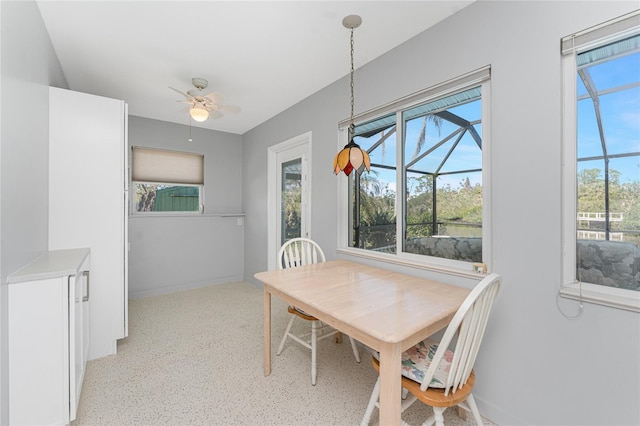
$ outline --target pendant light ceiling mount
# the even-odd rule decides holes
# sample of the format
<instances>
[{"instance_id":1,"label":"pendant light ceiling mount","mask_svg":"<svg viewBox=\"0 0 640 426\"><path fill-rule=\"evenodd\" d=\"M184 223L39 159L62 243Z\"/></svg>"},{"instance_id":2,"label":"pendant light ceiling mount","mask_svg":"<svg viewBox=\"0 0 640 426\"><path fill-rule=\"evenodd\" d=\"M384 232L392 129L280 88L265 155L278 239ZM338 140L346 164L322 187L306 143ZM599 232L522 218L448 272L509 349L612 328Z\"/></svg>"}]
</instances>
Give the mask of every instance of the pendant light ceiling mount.
<instances>
[{"instance_id":1,"label":"pendant light ceiling mount","mask_svg":"<svg viewBox=\"0 0 640 426\"><path fill-rule=\"evenodd\" d=\"M350 56L351 60L350 79L350 123L348 131L348 144L335 156L333 166L334 173L338 175L342 170L348 177L353 170L359 175L365 170L370 171L370 159L368 153L355 143L353 139L355 135L354 114L354 29L359 27L362 22L362 18L357 15L347 15L342 22L344 27L350 30Z\"/></svg>"},{"instance_id":2,"label":"pendant light ceiling mount","mask_svg":"<svg viewBox=\"0 0 640 426\"><path fill-rule=\"evenodd\" d=\"M359 27L362 23L362 18L358 15L349 15L344 18L342 22L344 27L348 29L352 30Z\"/></svg>"}]
</instances>

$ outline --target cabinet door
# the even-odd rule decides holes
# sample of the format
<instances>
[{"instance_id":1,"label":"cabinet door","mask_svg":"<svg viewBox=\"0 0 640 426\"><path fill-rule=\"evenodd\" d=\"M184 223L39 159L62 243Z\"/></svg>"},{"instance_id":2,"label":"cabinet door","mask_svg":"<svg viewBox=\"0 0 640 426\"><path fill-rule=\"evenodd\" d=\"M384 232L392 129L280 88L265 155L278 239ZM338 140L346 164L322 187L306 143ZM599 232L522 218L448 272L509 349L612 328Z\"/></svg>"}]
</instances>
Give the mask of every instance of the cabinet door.
<instances>
[{"instance_id":1,"label":"cabinet door","mask_svg":"<svg viewBox=\"0 0 640 426\"><path fill-rule=\"evenodd\" d=\"M35 425L68 424L70 400L69 361L69 289L67 277L63 277L12 284L8 285L9 368L9 406L10 424Z\"/></svg>"},{"instance_id":2,"label":"cabinet door","mask_svg":"<svg viewBox=\"0 0 640 426\"><path fill-rule=\"evenodd\" d=\"M116 353L117 340L126 336L127 295L126 290L126 207L125 203L126 177L126 104L122 101L50 87L49 238L49 250L85 247L91 248L91 271L90 334L91 338L89 360Z\"/></svg>"}]
</instances>

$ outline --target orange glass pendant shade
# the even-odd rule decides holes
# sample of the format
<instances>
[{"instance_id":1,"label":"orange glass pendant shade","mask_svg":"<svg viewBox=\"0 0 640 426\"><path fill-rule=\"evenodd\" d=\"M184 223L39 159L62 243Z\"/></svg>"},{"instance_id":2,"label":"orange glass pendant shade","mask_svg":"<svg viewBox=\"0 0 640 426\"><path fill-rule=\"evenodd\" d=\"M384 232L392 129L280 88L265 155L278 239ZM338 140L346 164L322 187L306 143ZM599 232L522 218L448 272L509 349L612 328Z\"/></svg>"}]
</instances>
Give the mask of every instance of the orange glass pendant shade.
<instances>
[{"instance_id":1,"label":"orange glass pendant shade","mask_svg":"<svg viewBox=\"0 0 640 426\"><path fill-rule=\"evenodd\" d=\"M370 159L368 153L364 150L352 140L335 156L334 163L334 172L337 176L342 170L348 177L354 169L359 175L365 170L370 171Z\"/></svg>"}]
</instances>

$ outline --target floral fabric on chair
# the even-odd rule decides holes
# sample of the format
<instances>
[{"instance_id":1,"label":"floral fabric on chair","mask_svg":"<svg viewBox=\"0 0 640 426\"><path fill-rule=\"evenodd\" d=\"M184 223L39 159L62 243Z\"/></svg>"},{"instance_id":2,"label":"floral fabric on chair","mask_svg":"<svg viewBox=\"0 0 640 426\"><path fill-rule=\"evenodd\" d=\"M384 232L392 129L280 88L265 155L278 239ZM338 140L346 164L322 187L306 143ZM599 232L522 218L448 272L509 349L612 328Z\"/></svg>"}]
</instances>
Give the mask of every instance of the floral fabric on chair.
<instances>
[{"instance_id":1,"label":"floral fabric on chair","mask_svg":"<svg viewBox=\"0 0 640 426\"><path fill-rule=\"evenodd\" d=\"M406 351L402 355L402 375L418 383L422 383L425 375L438 348L439 342L430 339L426 339ZM431 381L429 387L438 388L444 388L454 354L451 350L447 350L444 355Z\"/></svg>"}]
</instances>

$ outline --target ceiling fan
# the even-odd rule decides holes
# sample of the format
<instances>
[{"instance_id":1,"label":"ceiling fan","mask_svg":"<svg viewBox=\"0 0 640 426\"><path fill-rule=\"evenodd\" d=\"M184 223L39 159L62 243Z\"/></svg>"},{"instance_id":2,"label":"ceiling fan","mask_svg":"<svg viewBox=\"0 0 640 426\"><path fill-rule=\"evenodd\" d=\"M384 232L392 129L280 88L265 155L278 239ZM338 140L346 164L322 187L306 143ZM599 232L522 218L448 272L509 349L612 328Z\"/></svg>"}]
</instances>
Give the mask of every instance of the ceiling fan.
<instances>
[{"instance_id":1,"label":"ceiling fan","mask_svg":"<svg viewBox=\"0 0 640 426\"><path fill-rule=\"evenodd\" d=\"M190 115L195 121L202 122L206 121L209 117L216 118L222 117L224 112L241 112L238 106L224 104L224 96L217 92L204 92L208 85L208 81L203 78L192 78L192 83L195 88L186 92L186 93L169 86L169 88L184 96L185 99L177 102L186 103L190 105L189 110Z\"/></svg>"}]
</instances>

